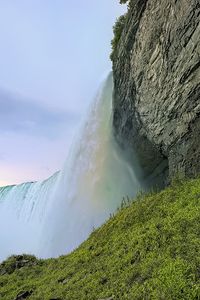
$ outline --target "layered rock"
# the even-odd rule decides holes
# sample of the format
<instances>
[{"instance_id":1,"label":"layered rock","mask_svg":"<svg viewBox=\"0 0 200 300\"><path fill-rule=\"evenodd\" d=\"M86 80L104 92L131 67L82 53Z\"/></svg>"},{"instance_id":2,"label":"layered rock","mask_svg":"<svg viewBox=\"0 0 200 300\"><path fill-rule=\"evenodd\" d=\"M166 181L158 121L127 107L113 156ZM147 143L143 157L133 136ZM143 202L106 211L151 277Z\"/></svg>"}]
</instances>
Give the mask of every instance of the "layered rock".
<instances>
[{"instance_id":1,"label":"layered rock","mask_svg":"<svg viewBox=\"0 0 200 300\"><path fill-rule=\"evenodd\" d=\"M131 0L124 28L113 59L114 91L114 114L113 123L117 139L124 146L134 150L137 155L145 176L163 173L167 176L167 168L171 179L177 173L187 176L194 176L200 172L200 48L200 0Z\"/></svg>"}]
</instances>

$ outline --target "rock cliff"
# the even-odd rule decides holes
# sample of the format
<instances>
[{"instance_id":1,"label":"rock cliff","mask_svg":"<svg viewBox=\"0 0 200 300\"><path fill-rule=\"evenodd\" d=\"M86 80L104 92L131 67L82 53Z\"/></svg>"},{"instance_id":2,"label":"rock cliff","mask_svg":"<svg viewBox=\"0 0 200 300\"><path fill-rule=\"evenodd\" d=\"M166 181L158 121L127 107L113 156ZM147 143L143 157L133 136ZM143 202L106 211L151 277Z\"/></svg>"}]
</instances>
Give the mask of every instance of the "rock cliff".
<instances>
[{"instance_id":1,"label":"rock cliff","mask_svg":"<svg viewBox=\"0 0 200 300\"><path fill-rule=\"evenodd\" d=\"M137 155L144 173L143 177L164 175L162 179L171 178L177 173L192 177L200 172L200 0L131 0L129 6L123 30L113 58L114 93L113 106L113 122L115 134L118 140L123 146L133 150Z\"/></svg>"}]
</instances>

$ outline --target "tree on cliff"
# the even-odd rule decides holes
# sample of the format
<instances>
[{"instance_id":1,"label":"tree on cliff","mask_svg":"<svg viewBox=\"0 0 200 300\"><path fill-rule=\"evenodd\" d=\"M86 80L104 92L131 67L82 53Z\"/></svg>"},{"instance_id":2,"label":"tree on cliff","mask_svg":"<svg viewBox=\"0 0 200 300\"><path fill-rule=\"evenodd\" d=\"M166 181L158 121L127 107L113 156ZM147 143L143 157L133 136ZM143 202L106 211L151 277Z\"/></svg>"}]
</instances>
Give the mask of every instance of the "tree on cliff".
<instances>
[{"instance_id":1,"label":"tree on cliff","mask_svg":"<svg viewBox=\"0 0 200 300\"><path fill-rule=\"evenodd\" d=\"M126 14L125 14L121 16L116 20L115 26L114 24L113 29L114 36L111 42L112 50L112 52L110 56L110 57L112 61L118 44L123 30L126 18ZM120 1L124 1L126 0L122 0Z\"/></svg>"}]
</instances>

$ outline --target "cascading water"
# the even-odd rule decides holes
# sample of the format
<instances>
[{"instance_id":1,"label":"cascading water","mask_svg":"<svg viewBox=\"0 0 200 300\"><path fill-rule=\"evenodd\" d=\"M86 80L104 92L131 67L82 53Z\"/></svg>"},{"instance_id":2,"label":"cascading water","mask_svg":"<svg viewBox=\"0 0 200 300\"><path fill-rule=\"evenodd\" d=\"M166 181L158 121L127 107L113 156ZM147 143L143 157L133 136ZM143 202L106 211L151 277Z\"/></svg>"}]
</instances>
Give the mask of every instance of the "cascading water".
<instances>
[{"instance_id":1,"label":"cascading water","mask_svg":"<svg viewBox=\"0 0 200 300\"><path fill-rule=\"evenodd\" d=\"M142 187L138 181L134 171L115 142L112 133L112 75L109 75L107 79L102 86L90 109L89 113L80 133L72 147L69 156L63 169L62 170L43 182L29 183L13 186L0 188L0 260L4 259L11 254L30 253L40 257L55 257L69 252L75 248L86 239L92 230L100 225L120 206L123 196L128 196L133 197Z\"/></svg>"},{"instance_id":2,"label":"cascading water","mask_svg":"<svg viewBox=\"0 0 200 300\"><path fill-rule=\"evenodd\" d=\"M4 259L8 256L13 254L28 253L33 253L39 256L39 241L38 236L40 235L41 229L44 225L46 221L46 211L59 173L55 173L52 177L42 182L26 183L15 186L9 186L0 188L0 260Z\"/></svg>"}]
</instances>

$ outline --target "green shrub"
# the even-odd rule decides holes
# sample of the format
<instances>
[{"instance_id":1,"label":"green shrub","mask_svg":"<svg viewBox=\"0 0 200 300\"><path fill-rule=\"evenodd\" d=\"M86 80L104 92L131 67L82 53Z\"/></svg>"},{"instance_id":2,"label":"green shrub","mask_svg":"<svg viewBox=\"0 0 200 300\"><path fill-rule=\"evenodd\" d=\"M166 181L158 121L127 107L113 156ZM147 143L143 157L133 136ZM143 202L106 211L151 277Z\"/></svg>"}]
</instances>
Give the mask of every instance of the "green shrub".
<instances>
[{"instance_id":1,"label":"green shrub","mask_svg":"<svg viewBox=\"0 0 200 300\"><path fill-rule=\"evenodd\" d=\"M28 267L32 266L37 263L37 260L35 256L23 254L24 255L15 255L11 256L5 261L1 264L0 265L0 275L8 274L12 274L15 270L20 269L24 267Z\"/></svg>"},{"instance_id":2,"label":"green shrub","mask_svg":"<svg viewBox=\"0 0 200 300\"><path fill-rule=\"evenodd\" d=\"M114 24L113 29L114 36L111 42L112 50L110 57L111 60L113 60L116 52L119 41L121 37L124 26L126 19L126 15L128 14L125 14L121 16L116 20L115 26Z\"/></svg>"}]
</instances>

